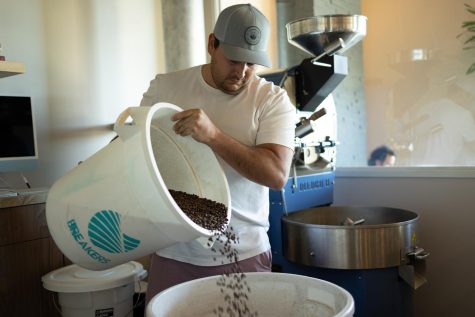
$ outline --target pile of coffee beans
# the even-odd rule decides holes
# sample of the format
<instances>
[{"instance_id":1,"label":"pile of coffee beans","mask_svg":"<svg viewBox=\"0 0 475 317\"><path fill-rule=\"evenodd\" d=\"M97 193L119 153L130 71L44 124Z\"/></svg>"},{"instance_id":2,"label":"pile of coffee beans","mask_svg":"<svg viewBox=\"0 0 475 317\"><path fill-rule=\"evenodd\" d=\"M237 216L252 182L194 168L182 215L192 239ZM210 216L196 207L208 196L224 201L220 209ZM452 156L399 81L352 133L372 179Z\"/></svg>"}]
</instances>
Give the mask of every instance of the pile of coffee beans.
<instances>
[{"instance_id":1,"label":"pile of coffee beans","mask_svg":"<svg viewBox=\"0 0 475 317\"><path fill-rule=\"evenodd\" d=\"M193 222L206 229L213 231L218 231L220 232L224 230L227 223L227 208L224 204L205 198L200 197L194 194L190 194L185 192L170 189L169 191L175 201L181 209Z\"/></svg>"},{"instance_id":2,"label":"pile of coffee beans","mask_svg":"<svg viewBox=\"0 0 475 317\"><path fill-rule=\"evenodd\" d=\"M224 204L181 191L173 190L168 190L183 212L194 222L202 227L215 232L214 236L209 238L208 245L213 252L219 253L224 256L229 262L220 264L233 264L231 270L225 274L221 275L217 282L220 291L224 298L225 303L225 307L219 306L214 310L214 314L219 317L257 317L259 313L251 311L248 305L249 295L251 290L246 281L246 276L239 267L239 262L238 251L232 246L239 243L239 238L234 232L232 227L225 228L228 221L227 216L227 208ZM219 249L212 248L213 242L217 242L222 247Z\"/></svg>"}]
</instances>

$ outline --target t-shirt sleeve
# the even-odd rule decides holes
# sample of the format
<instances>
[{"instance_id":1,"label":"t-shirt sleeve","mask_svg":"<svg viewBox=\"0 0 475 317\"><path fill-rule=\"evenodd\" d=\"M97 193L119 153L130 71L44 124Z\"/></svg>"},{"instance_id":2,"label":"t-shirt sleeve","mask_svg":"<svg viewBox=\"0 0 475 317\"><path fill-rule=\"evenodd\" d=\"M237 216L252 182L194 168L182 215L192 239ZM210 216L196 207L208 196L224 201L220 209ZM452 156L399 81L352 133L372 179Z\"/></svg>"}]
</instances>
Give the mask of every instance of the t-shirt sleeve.
<instances>
[{"instance_id":1,"label":"t-shirt sleeve","mask_svg":"<svg viewBox=\"0 0 475 317\"><path fill-rule=\"evenodd\" d=\"M287 147L293 150L294 149L295 127L295 115L296 109L292 104L287 94L283 89L279 89L277 94L272 98L269 99L260 115L259 122L259 126L256 141L256 145L268 143L279 144Z\"/></svg>"},{"instance_id":2,"label":"t-shirt sleeve","mask_svg":"<svg viewBox=\"0 0 475 317\"><path fill-rule=\"evenodd\" d=\"M159 88L159 75L157 75L150 83L148 90L144 93L141 101L140 106L151 106L159 102L158 92Z\"/></svg>"}]
</instances>

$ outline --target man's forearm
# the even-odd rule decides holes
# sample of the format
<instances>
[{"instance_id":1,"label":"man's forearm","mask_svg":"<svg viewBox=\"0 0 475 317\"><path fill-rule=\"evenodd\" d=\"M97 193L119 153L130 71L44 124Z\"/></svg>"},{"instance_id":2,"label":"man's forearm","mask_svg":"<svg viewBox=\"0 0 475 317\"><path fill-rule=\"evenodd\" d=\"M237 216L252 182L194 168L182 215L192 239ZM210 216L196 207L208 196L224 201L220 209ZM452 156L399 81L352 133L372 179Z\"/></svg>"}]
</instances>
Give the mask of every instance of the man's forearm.
<instances>
[{"instance_id":1,"label":"man's forearm","mask_svg":"<svg viewBox=\"0 0 475 317\"><path fill-rule=\"evenodd\" d=\"M276 144L264 144L252 147L243 144L221 131L219 131L214 138L207 143L209 147L239 173L250 180L273 189L281 189L285 184L287 180L293 154L292 150L284 146Z\"/></svg>"}]
</instances>

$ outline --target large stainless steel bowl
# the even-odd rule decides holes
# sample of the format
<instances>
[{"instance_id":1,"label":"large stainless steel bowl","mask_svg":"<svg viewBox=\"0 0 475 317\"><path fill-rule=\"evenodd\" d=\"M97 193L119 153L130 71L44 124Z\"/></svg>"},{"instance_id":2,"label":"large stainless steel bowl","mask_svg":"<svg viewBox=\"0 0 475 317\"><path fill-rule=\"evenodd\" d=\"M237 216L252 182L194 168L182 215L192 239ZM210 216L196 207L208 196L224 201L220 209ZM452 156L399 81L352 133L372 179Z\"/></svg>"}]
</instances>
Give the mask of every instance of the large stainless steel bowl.
<instances>
[{"instance_id":1,"label":"large stainless steel bowl","mask_svg":"<svg viewBox=\"0 0 475 317\"><path fill-rule=\"evenodd\" d=\"M406 254L415 247L418 216L415 212L395 208L377 207L330 206L306 209L288 214L282 218L283 254L290 261L305 265L324 268L345 269L368 269L392 267L402 265L406 260Z\"/></svg>"},{"instance_id":2,"label":"large stainless steel bowl","mask_svg":"<svg viewBox=\"0 0 475 317\"><path fill-rule=\"evenodd\" d=\"M367 17L359 15L324 15L305 18L290 22L286 25L288 41L295 46L313 55L318 56L325 54L343 53L366 36L366 29Z\"/></svg>"}]
</instances>

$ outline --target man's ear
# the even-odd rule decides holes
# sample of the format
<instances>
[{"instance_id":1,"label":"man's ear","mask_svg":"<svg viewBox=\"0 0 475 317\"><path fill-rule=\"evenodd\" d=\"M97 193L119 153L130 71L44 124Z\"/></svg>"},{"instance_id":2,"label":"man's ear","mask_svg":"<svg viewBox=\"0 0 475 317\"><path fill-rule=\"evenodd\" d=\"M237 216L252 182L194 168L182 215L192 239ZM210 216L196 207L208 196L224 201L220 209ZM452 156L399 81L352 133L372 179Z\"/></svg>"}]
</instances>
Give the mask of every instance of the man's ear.
<instances>
[{"instance_id":1,"label":"man's ear","mask_svg":"<svg viewBox=\"0 0 475 317\"><path fill-rule=\"evenodd\" d=\"M213 33L211 33L210 35L209 33L208 42L207 49L209 54L210 54L215 50L214 45L215 38Z\"/></svg>"}]
</instances>

